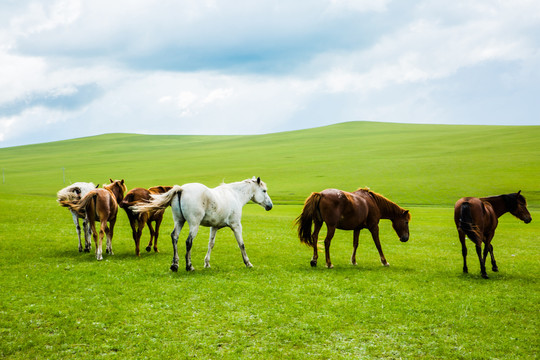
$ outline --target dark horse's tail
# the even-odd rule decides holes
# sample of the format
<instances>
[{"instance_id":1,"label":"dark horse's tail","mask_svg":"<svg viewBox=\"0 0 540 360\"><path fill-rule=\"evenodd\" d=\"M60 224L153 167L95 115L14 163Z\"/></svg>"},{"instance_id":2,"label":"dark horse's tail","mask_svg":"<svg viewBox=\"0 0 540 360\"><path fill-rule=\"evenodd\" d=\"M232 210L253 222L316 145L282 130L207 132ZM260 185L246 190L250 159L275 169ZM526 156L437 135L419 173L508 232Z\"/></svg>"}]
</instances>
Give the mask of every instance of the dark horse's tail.
<instances>
[{"instance_id":1,"label":"dark horse's tail","mask_svg":"<svg viewBox=\"0 0 540 360\"><path fill-rule=\"evenodd\" d=\"M461 204L460 221L460 227L465 233L473 242L477 242L481 238L478 227L474 222L471 211L471 204L466 201Z\"/></svg>"},{"instance_id":2,"label":"dark horse's tail","mask_svg":"<svg viewBox=\"0 0 540 360\"><path fill-rule=\"evenodd\" d=\"M301 215L297 217L295 223L298 227L298 235L301 242L307 245L312 247L316 246L315 240L312 237L312 225L314 217L320 217L319 210L319 204L321 197L321 193L312 193L306 200Z\"/></svg>"}]
</instances>

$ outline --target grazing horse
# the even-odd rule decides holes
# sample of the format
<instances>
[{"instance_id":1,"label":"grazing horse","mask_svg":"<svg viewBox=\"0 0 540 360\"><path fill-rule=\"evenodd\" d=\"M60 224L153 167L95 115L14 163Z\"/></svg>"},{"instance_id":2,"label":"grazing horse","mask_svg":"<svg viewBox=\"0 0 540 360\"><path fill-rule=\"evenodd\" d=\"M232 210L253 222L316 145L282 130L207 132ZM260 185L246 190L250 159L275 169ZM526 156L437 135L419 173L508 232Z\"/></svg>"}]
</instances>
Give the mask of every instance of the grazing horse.
<instances>
[{"instance_id":1,"label":"grazing horse","mask_svg":"<svg viewBox=\"0 0 540 360\"><path fill-rule=\"evenodd\" d=\"M211 228L208 249L205 259L205 268L210 268L210 253L214 246L216 233L219 228L228 227L232 229L242 254L243 260L247 267L252 267L245 250L242 234L241 216L243 206L251 201L264 207L268 211L274 206L268 194L266 184L259 178L250 179L239 182L224 184L212 189L198 183L191 183L180 186L176 185L168 192L160 195L152 195L152 199L149 203L132 206L134 212L156 211L171 206L175 225L174 229L171 235L174 253L171 267L171 271L177 271L179 260L177 244L179 233L187 220L189 227L189 233L186 243L186 271L194 270L191 260L191 250L193 241L201 225Z\"/></svg>"},{"instance_id":2,"label":"grazing horse","mask_svg":"<svg viewBox=\"0 0 540 360\"><path fill-rule=\"evenodd\" d=\"M157 241L159 233L159 228L163 218L164 210L159 210L152 212L135 213L129 208L139 202L143 202L151 200L151 194L161 194L168 191L173 187L169 186L156 186L148 189L142 188L134 188L127 193L119 206L124 209L128 217L132 229L132 233L136 248L135 251L137 256L140 256L140 240L145 224L147 224L150 232L150 242L146 248L146 252L150 252L152 248L152 243L155 252L159 252L157 246ZM155 230L152 224L152 222L155 222Z\"/></svg>"},{"instance_id":3,"label":"grazing horse","mask_svg":"<svg viewBox=\"0 0 540 360\"><path fill-rule=\"evenodd\" d=\"M100 186L95 186L93 183L77 182L58 191L57 196L57 202L61 204L64 201L70 200L75 201L79 200L86 195L90 191ZM75 211L70 209L73 221L75 225L78 237L79 245L79 252L83 251L81 235L81 228L79 224L79 218L83 218L83 225L85 244L84 252L88 252L91 250L90 231L84 213L78 213Z\"/></svg>"},{"instance_id":4,"label":"grazing horse","mask_svg":"<svg viewBox=\"0 0 540 360\"><path fill-rule=\"evenodd\" d=\"M124 193L127 189L124 180L114 180L110 179L111 183L103 186L103 189L96 189L89 192L79 201L63 201L62 205L67 206L79 213L83 210L86 215L86 219L92 229L94 241L96 246L96 256L97 260L102 260L102 241L105 234L107 237L107 243L106 252L113 256L112 245L112 238L118 210L118 203L123 200ZM95 221L100 221L99 242L98 241L98 235L95 228Z\"/></svg>"},{"instance_id":5,"label":"grazing horse","mask_svg":"<svg viewBox=\"0 0 540 360\"><path fill-rule=\"evenodd\" d=\"M463 272L468 274L468 269L466 260L467 250L465 236L475 243L476 249L480 264L482 277L486 279L488 278L486 271L485 264L488 252L490 253L492 269L495 272L499 271L494 257L492 241L498 222L499 217L508 212L528 224L533 220L526 206L526 200L520 192L515 193L481 198L469 197L465 197L458 200L455 205L454 218L462 248L463 262ZM482 254L482 241L484 244L483 257Z\"/></svg>"},{"instance_id":6,"label":"grazing horse","mask_svg":"<svg viewBox=\"0 0 540 360\"><path fill-rule=\"evenodd\" d=\"M353 230L353 251L351 261L356 266L356 253L358 245L360 230L366 228L371 232L373 240L379 253L381 262L385 266L390 266L384 256L379 239L379 219L388 219L392 221L392 226L402 242L409 241L409 229L410 213L381 195L364 188L351 193L335 189L327 189L317 193L312 193L306 200L302 213L296 220L300 241L313 248L313 257L310 263L313 268L317 265L318 254L317 249L318 235L323 223L327 225L327 234L325 240L326 268L333 268L330 258L330 245L336 229L347 230ZM312 234L312 223L314 223L314 228Z\"/></svg>"}]
</instances>

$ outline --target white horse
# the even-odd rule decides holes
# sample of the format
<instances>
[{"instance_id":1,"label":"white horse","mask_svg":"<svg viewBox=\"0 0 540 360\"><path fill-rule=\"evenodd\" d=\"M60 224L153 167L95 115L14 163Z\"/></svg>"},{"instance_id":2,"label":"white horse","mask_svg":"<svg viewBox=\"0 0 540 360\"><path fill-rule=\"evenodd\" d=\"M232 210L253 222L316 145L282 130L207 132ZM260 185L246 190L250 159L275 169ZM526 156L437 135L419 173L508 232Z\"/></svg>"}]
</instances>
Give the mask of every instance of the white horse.
<instances>
[{"instance_id":1,"label":"white horse","mask_svg":"<svg viewBox=\"0 0 540 360\"><path fill-rule=\"evenodd\" d=\"M153 211L171 206L175 225L174 229L171 235L174 253L171 267L171 271L177 271L179 259L177 245L179 236L182 228L187 220L189 227L189 235L186 241L186 271L194 270L191 260L191 249L193 241L197 234L200 225L211 227L208 249L205 259L205 268L210 268L210 255L215 242L216 230L229 226L233 231L242 255L246 267L253 267L246 253L242 233L241 217L243 206L251 200L268 210L272 209L273 205L268 193L266 184L258 178L244 180L244 181L221 185L215 188L211 189L202 184L192 183L180 186L176 185L169 191L163 194L152 195L152 200L145 204L137 205L130 207L135 212Z\"/></svg>"},{"instance_id":2,"label":"white horse","mask_svg":"<svg viewBox=\"0 0 540 360\"><path fill-rule=\"evenodd\" d=\"M57 196L57 200L60 204L61 201L77 201L86 195L89 191L93 190L97 187L93 183L77 182L58 191ZM81 228L79 224L79 218L83 218L83 225L85 241L85 245L84 252L90 252L91 248L91 237L92 233L84 214L79 214L75 211L70 209L77 232L79 244L79 252L83 252L81 234Z\"/></svg>"}]
</instances>

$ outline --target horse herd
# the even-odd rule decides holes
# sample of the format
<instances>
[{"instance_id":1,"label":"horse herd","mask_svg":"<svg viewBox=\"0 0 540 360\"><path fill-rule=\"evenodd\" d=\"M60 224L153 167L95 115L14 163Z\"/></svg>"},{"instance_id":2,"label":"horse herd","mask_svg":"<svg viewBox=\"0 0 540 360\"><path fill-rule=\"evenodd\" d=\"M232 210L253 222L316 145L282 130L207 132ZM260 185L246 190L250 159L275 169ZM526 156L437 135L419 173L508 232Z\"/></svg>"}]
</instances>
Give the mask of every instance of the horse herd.
<instances>
[{"instance_id":1,"label":"horse herd","mask_svg":"<svg viewBox=\"0 0 540 360\"><path fill-rule=\"evenodd\" d=\"M266 184L258 177L238 182L222 184L212 189L198 183L169 186L157 186L149 188L134 188L128 192L124 180L112 180L101 188L91 183L77 182L57 192L57 200L59 204L70 209L79 239L79 252L83 251L79 218L83 218L83 230L85 241L84 252L91 251L91 235L95 241L97 259L102 261L102 240L106 237L106 252L112 255L112 237L119 207L124 209L131 225L136 255L140 254L140 240L145 223L150 229L150 241L145 250L158 252L157 241L161 222L166 208L171 206L175 228L171 234L174 253L171 268L173 272L179 268L178 239L185 222L189 224L189 234L186 243L186 271L194 270L191 260L191 248L200 226L211 227L208 248L203 265L208 268L217 230L227 226L233 231L246 266L253 267L246 253L242 233L241 215L243 206L251 201L268 210L272 209L273 204L268 194ZM379 238L379 220L390 219L394 230L402 242L408 242L410 213L385 197L364 187L353 192L331 189L313 193L306 199L302 212L296 220L300 241L313 248L313 255L310 264L316 266L318 258L318 235L322 225L326 223L327 233L324 241L326 266L332 268L330 257L330 245L336 229L353 230L353 250L351 261L355 266L360 229L369 229L384 266L389 265L383 253ZM488 278L485 263L489 252L493 271L498 271L491 242L500 216L508 212L528 224L532 219L521 191L515 193L481 198L463 197L455 203L454 218L462 248L463 262L463 272L468 273L467 261L466 235L475 245L483 278ZM100 221L99 234L95 227L95 221Z\"/></svg>"}]
</instances>

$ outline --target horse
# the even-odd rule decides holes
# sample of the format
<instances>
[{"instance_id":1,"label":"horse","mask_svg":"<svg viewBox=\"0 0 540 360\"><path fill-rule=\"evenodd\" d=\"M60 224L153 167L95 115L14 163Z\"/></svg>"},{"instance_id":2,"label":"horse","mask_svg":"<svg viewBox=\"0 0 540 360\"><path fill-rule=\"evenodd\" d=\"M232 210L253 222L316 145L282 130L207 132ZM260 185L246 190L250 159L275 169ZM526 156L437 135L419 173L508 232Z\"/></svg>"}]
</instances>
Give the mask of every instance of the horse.
<instances>
[{"instance_id":1,"label":"horse","mask_svg":"<svg viewBox=\"0 0 540 360\"><path fill-rule=\"evenodd\" d=\"M193 241L197 234L200 225L211 228L208 249L204 262L205 268L210 268L210 257L215 241L216 231L224 227L229 227L233 231L242 255L245 265L249 268L253 267L246 253L242 233L241 215L243 206L250 201L260 205L268 211L272 209L273 204L267 192L267 185L259 178L253 178L238 182L223 184L211 189L202 184L196 183L191 183L180 186L176 185L166 193L158 195L152 195L152 200L147 203L131 206L134 212L156 211L171 206L175 225L171 236L174 253L171 268L174 272L178 271L179 258L177 245L179 234L187 220L189 227L189 234L186 241L186 271L194 271L191 259L191 250Z\"/></svg>"},{"instance_id":2,"label":"horse","mask_svg":"<svg viewBox=\"0 0 540 360\"><path fill-rule=\"evenodd\" d=\"M157 246L157 241L159 233L159 228L163 218L164 210L158 210L154 212L135 213L129 208L132 206L142 201L142 202L150 200L152 194L161 194L168 191L173 187L169 186L156 186L148 189L142 188L135 188L130 190L124 197L123 201L118 205L124 209L128 217L132 230L132 234L135 244L136 249L135 250L137 256L140 256L140 239L146 222L150 232L150 241L145 250L150 253L153 243L153 248L155 252L159 252ZM152 224L152 222L155 222L155 230Z\"/></svg>"},{"instance_id":3,"label":"horse","mask_svg":"<svg viewBox=\"0 0 540 360\"><path fill-rule=\"evenodd\" d=\"M366 188L361 188L354 192L348 192L336 189L326 189L320 192L314 192L306 200L301 214L297 218L295 223L298 228L298 235L301 242L313 248L313 256L310 263L313 268L317 265L318 255L317 249L318 235L323 223L327 225L327 234L324 242L327 268L333 268L330 257L330 245L336 229L353 230L353 251L351 259L352 264L356 266L356 253L361 229L367 228L371 233L372 237L380 256L381 263L385 266L389 266L382 250L379 238L379 219L388 219L392 221L392 225L401 242L407 242L409 238L409 223L411 216L409 212L381 195ZM312 223L314 223L314 228L312 234Z\"/></svg>"},{"instance_id":4,"label":"horse","mask_svg":"<svg viewBox=\"0 0 540 360\"><path fill-rule=\"evenodd\" d=\"M107 254L113 255L112 246L112 240L118 209L118 203L122 201L124 194L127 190L124 180L114 180L110 179L111 183L103 186L103 189L95 189L89 192L81 200L70 200L62 201L61 204L70 208L78 213L85 212L86 220L89 224L93 233L93 237L96 247L96 256L97 260L102 260L102 241L105 234L107 237L107 245L106 250ZM95 228L95 221L100 221L99 242L98 241L98 235Z\"/></svg>"},{"instance_id":5,"label":"horse","mask_svg":"<svg viewBox=\"0 0 540 360\"><path fill-rule=\"evenodd\" d=\"M492 241L498 222L499 217L508 212L527 224L531 222L532 218L526 206L526 199L520 192L508 194L480 198L472 197L465 197L458 200L455 205L454 214L454 219L458 233L462 248L463 264L463 272L468 274L468 269L466 260L467 250L465 236L467 236L475 245L480 264L482 278L488 279L485 264L488 252L490 253L492 268L493 272L498 272L498 267L494 258ZM483 256L481 247L484 242Z\"/></svg>"},{"instance_id":6,"label":"horse","mask_svg":"<svg viewBox=\"0 0 540 360\"><path fill-rule=\"evenodd\" d=\"M57 192L57 202L61 204L62 201L71 200L79 200L83 197L90 191L98 187L92 183L81 182L77 182L62 189ZM73 221L75 225L78 237L79 244L78 248L79 252L83 252L81 233L81 228L79 224L79 218L83 218L83 225L85 244L84 252L90 252L91 248L91 243L90 238L91 234L84 213L80 214L70 209Z\"/></svg>"}]
</instances>

